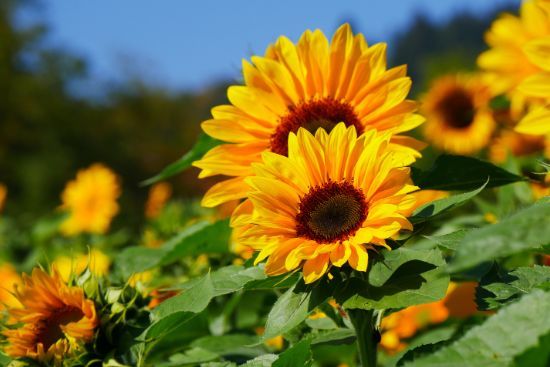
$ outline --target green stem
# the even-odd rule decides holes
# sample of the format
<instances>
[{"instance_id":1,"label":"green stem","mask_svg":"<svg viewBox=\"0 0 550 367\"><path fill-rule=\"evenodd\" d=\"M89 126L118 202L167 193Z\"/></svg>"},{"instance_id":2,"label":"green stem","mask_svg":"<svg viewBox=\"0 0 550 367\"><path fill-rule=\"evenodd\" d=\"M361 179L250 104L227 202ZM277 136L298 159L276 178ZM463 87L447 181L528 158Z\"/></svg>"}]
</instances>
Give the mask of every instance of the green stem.
<instances>
[{"instance_id":1,"label":"green stem","mask_svg":"<svg viewBox=\"0 0 550 367\"><path fill-rule=\"evenodd\" d=\"M357 346L360 364L361 367L377 367L377 356L378 332L376 329L376 321L374 313L374 310L351 309L352 310L346 310L349 316L356 333Z\"/></svg>"}]
</instances>

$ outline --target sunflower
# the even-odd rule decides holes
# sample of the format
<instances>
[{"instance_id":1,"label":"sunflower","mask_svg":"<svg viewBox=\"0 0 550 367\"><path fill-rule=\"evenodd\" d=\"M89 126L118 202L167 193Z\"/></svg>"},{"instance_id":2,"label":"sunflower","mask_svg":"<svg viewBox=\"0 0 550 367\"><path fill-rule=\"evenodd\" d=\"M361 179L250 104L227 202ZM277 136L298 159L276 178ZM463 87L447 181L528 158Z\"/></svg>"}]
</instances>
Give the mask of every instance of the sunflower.
<instances>
[{"instance_id":1,"label":"sunflower","mask_svg":"<svg viewBox=\"0 0 550 367\"><path fill-rule=\"evenodd\" d=\"M68 282L72 275L80 275L87 269L96 276L104 276L108 273L111 262L110 258L104 253L96 249L92 249L88 255L80 254L72 257L64 256L57 257L54 261L52 265L60 275L64 281Z\"/></svg>"},{"instance_id":2,"label":"sunflower","mask_svg":"<svg viewBox=\"0 0 550 367\"><path fill-rule=\"evenodd\" d=\"M301 128L297 134L289 133L288 157L267 151L263 153L263 162L252 165L255 175L247 178L246 182L249 186L247 205L252 206L252 214L243 216L235 212L232 225L238 228L245 226L239 237L240 242L260 251L256 259L256 263L268 258L265 268L267 275L278 275L302 268L305 282L310 283L320 278L333 266L340 267L347 263L357 271L366 271L368 262L367 250L379 246L388 247L385 240L396 235L401 229L412 230L412 225L406 218L415 207L415 198L408 194L418 189L410 181L410 169L404 166L411 163L414 158L400 150L392 150L389 134L379 134L375 131L370 131L358 137L355 127L347 127L341 122L329 134L323 129L318 129L314 137L307 129Z\"/></svg>"},{"instance_id":3,"label":"sunflower","mask_svg":"<svg viewBox=\"0 0 550 367\"><path fill-rule=\"evenodd\" d=\"M45 363L55 365L61 365L63 360L72 356L81 349L83 345L92 341L95 330L99 323L94 303L86 298L81 288L68 286L54 269L51 275L36 267L31 276L23 275L23 286L17 289L16 294L19 304L9 309L11 329L3 331L8 340L3 352L13 358L30 358Z\"/></svg>"},{"instance_id":4,"label":"sunflower","mask_svg":"<svg viewBox=\"0 0 550 367\"><path fill-rule=\"evenodd\" d=\"M539 103L541 98L528 92L525 88L540 81L540 74L549 71L548 65L548 48L550 33L550 2L546 0L529 0L522 3L519 16L504 14L498 19L494 21L485 37L487 43L491 48L480 55L478 59L478 65L485 70L485 76L495 95L504 93L510 96L513 114L517 116L522 113L527 103Z\"/></svg>"},{"instance_id":5,"label":"sunflower","mask_svg":"<svg viewBox=\"0 0 550 367\"><path fill-rule=\"evenodd\" d=\"M386 69L386 45L381 43L369 47L362 34L353 35L349 24L344 24L335 33L330 43L320 30L306 31L295 45L287 37L281 37L273 44L269 46L264 56L252 56L251 63L243 61L244 85L232 86L228 89L228 97L231 105L216 106L212 111L213 118L202 123L203 130L209 135L224 142L210 151L194 165L202 169L199 177L203 178L215 175L223 175L232 177L213 186L206 194L202 202L204 206L213 207L225 202L246 197L247 186L243 180L253 173L252 163L260 162L263 151L286 155L288 151L288 136L302 127L313 133L321 127L329 132L338 123L343 122L348 126L354 126L359 134L370 130L385 131L393 133L392 144L419 157L418 150L424 145L411 137L396 135L414 128L423 122L423 118L413 113L416 109L416 103L405 99L411 87L411 80L406 75L406 66Z\"/></svg>"},{"instance_id":6,"label":"sunflower","mask_svg":"<svg viewBox=\"0 0 550 367\"><path fill-rule=\"evenodd\" d=\"M99 233L105 233L108 229L112 218L118 213L119 207L116 201L120 194L120 187L116 175L108 168L100 164L95 164L84 170L79 171L75 180L69 182L62 194L62 209L68 212L68 216L61 226L61 231L66 235L74 235L82 232Z\"/></svg>"},{"instance_id":7,"label":"sunflower","mask_svg":"<svg viewBox=\"0 0 550 367\"><path fill-rule=\"evenodd\" d=\"M436 79L423 99L422 110L427 119L424 129L425 137L437 147L448 152L458 154L473 154L487 145L495 128L495 122L489 104L492 97L487 86L479 77L472 75L448 75Z\"/></svg>"},{"instance_id":8,"label":"sunflower","mask_svg":"<svg viewBox=\"0 0 550 367\"><path fill-rule=\"evenodd\" d=\"M0 311L13 306L17 304L17 300L14 295L17 286L21 285L21 279L19 275L11 264L7 263L2 263L0 266L0 278L1 282L0 289Z\"/></svg>"}]
</instances>

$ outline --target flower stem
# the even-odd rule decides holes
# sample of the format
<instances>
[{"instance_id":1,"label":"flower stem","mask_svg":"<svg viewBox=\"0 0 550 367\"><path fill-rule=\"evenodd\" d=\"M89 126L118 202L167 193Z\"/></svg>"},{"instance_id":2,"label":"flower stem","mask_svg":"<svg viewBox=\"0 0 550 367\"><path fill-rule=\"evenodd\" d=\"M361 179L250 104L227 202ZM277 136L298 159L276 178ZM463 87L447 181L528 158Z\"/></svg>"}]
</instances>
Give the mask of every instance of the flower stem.
<instances>
[{"instance_id":1,"label":"flower stem","mask_svg":"<svg viewBox=\"0 0 550 367\"><path fill-rule=\"evenodd\" d=\"M377 363L377 346L379 339L374 312L374 310L351 309L347 311L356 333L357 348L361 367L376 367Z\"/></svg>"}]
</instances>

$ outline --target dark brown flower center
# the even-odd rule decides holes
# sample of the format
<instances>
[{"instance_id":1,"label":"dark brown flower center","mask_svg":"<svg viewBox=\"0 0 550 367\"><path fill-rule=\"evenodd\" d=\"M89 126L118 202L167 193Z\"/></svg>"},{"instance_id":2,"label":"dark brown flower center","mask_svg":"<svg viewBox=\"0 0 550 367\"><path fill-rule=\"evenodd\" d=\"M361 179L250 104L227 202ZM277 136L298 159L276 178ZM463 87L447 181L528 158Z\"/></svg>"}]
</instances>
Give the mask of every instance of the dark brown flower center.
<instances>
[{"instance_id":1,"label":"dark brown flower center","mask_svg":"<svg viewBox=\"0 0 550 367\"><path fill-rule=\"evenodd\" d=\"M59 340L65 337L61 327L80 320L84 317L83 311L78 308L70 306L66 306L59 309L54 312L46 319L42 323L39 328L37 335L37 343L41 343L46 351Z\"/></svg>"},{"instance_id":2,"label":"dark brown flower center","mask_svg":"<svg viewBox=\"0 0 550 367\"><path fill-rule=\"evenodd\" d=\"M363 127L352 106L344 102L338 101L332 98L324 98L298 104L298 105L289 107L288 113L280 119L279 123L276 130L271 137L271 150L276 153L283 155L288 155L288 136L291 132L296 133L301 126L314 134L318 128L322 128L329 132L339 123L342 122L347 126L354 126L360 135L363 131Z\"/></svg>"},{"instance_id":3,"label":"dark brown flower center","mask_svg":"<svg viewBox=\"0 0 550 367\"><path fill-rule=\"evenodd\" d=\"M339 183L331 181L323 185L312 188L301 200L299 207L299 212L296 218L297 224L296 231L298 236L307 238L322 243L328 243L345 240L355 233L359 229L366 218L368 205L362 192L349 183L344 181Z\"/></svg>"},{"instance_id":4,"label":"dark brown flower center","mask_svg":"<svg viewBox=\"0 0 550 367\"><path fill-rule=\"evenodd\" d=\"M469 127L473 122L475 113L475 109L471 94L463 89L456 89L440 100L436 107L437 111L440 113L446 124L457 129L463 129Z\"/></svg>"}]
</instances>

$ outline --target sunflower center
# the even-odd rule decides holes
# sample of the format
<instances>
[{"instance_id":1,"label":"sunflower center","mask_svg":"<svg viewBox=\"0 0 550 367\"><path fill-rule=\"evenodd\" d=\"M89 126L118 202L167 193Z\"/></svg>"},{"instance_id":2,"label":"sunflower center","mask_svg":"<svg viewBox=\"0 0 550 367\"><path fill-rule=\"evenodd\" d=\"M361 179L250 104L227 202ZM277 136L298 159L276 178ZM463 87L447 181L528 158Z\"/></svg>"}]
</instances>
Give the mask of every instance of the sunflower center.
<instances>
[{"instance_id":1,"label":"sunflower center","mask_svg":"<svg viewBox=\"0 0 550 367\"><path fill-rule=\"evenodd\" d=\"M475 107L471 95L466 91L462 89L456 89L456 90L444 97L439 103L437 107L445 122L453 128L462 129L469 127L473 123L475 112Z\"/></svg>"},{"instance_id":2,"label":"sunflower center","mask_svg":"<svg viewBox=\"0 0 550 367\"><path fill-rule=\"evenodd\" d=\"M362 192L349 183L344 181L339 183L331 181L323 185L312 188L301 200L299 207L299 212L296 218L297 224L296 231L298 236L304 237L322 243L328 243L345 240L355 233L359 229L366 218L368 207L364 196Z\"/></svg>"},{"instance_id":3,"label":"sunflower center","mask_svg":"<svg viewBox=\"0 0 550 367\"><path fill-rule=\"evenodd\" d=\"M48 318L44 320L37 335L37 343L41 343L46 351L59 340L65 337L62 327L70 323L76 322L84 317L83 311L78 308L70 306L66 306L53 312Z\"/></svg>"},{"instance_id":4,"label":"sunflower center","mask_svg":"<svg viewBox=\"0 0 550 367\"><path fill-rule=\"evenodd\" d=\"M296 133L301 126L314 134L318 128L322 128L329 132L339 123L342 122L347 126L354 126L360 135L363 131L363 127L353 108L347 103L328 97L327 98L317 99L301 103L295 106L290 106L287 114L281 118L275 132L271 135L271 150L276 153L283 155L288 155L288 136L291 132Z\"/></svg>"}]
</instances>

